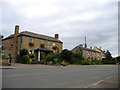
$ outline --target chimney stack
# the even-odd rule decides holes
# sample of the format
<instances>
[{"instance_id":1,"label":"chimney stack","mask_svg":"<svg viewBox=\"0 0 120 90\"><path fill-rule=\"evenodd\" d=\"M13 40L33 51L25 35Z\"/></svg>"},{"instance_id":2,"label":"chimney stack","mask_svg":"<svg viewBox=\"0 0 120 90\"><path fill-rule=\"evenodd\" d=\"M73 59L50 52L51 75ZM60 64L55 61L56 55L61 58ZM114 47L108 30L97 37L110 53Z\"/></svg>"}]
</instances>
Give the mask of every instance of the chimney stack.
<instances>
[{"instance_id":1,"label":"chimney stack","mask_svg":"<svg viewBox=\"0 0 120 90\"><path fill-rule=\"evenodd\" d=\"M89 48L92 49L92 47Z\"/></svg>"},{"instance_id":2,"label":"chimney stack","mask_svg":"<svg viewBox=\"0 0 120 90\"><path fill-rule=\"evenodd\" d=\"M17 35L19 32L19 26L17 24L15 27L15 33L13 34Z\"/></svg>"},{"instance_id":3,"label":"chimney stack","mask_svg":"<svg viewBox=\"0 0 120 90\"><path fill-rule=\"evenodd\" d=\"M58 39L59 38L59 34L55 34L55 38Z\"/></svg>"},{"instance_id":4,"label":"chimney stack","mask_svg":"<svg viewBox=\"0 0 120 90\"><path fill-rule=\"evenodd\" d=\"M17 24L15 27L14 38L14 42L13 46L15 51L14 56L15 54L15 60L17 58L18 52L18 41L17 36L19 33L19 26Z\"/></svg>"},{"instance_id":5,"label":"chimney stack","mask_svg":"<svg viewBox=\"0 0 120 90\"><path fill-rule=\"evenodd\" d=\"M87 48L87 44L85 42L85 48Z\"/></svg>"},{"instance_id":6,"label":"chimney stack","mask_svg":"<svg viewBox=\"0 0 120 90\"><path fill-rule=\"evenodd\" d=\"M99 48L101 51L101 46Z\"/></svg>"}]
</instances>

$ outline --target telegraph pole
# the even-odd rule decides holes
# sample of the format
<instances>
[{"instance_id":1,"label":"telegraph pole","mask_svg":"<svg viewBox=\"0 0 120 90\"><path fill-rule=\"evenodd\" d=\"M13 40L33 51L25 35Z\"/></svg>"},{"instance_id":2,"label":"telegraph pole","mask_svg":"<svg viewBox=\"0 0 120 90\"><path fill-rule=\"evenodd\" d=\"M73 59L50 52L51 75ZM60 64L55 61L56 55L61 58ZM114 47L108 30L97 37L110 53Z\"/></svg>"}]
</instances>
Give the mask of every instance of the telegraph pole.
<instances>
[{"instance_id":1,"label":"telegraph pole","mask_svg":"<svg viewBox=\"0 0 120 90\"><path fill-rule=\"evenodd\" d=\"M85 38L85 62L86 60L86 50L87 46L86 41L86 35Z\"/></svg>"}]
</instances>

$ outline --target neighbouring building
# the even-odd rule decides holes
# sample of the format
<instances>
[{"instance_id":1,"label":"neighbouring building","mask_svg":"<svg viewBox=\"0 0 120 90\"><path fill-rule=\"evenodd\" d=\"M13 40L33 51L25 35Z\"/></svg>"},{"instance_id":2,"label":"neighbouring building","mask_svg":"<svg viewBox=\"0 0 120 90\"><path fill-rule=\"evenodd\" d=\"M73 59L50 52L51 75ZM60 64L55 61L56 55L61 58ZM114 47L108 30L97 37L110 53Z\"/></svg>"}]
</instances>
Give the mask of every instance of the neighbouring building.
<instances>
[{"instance_id":1,"label":"neighbouring building","mask_svg":"<svg viewBox=\"0 0 120 90\"><path fill-rule=\"evenodd\" d=\"M95 46L93 49L101 53L102 55L102 59L105 59L106 55L105 57L105 51L102 51L101 46L99 48Z\"/></svg>"},{"instance_id":2,"label":"neighbouring building","mask_svg":"<svg viewBox=\"0 0 120 90\"><path fill-rule=\"evenodd\" d=\"M41 59L46 57L43 57L42 58L41 54L45 54L43 55L45 56L50 52L58 53L62 51L63 46L63 42L59 40L59 34L55 34L55 37L52 37L44 35L31 32L27 31L24 31L19 33L19 26L17 25L16 24L14 34L11 34L11 35L7 37L2 40L2 45L4 49L3 50L3 54L7 57L8 57L10 53L12 57L14 60L18 57L16 56L19 55L19 51L24 48L28 50L30 54L34 54L38 61L39 61L43 60Z\"/></svg>"},{"instance_id":3,"label":"neighbouring building","mask_svg":"<svg viewBox=\"0 0 120 90\"><path fill-rule=\"evenodd\" d=\"M74 48L72 50L73 53L79 53L85 58L83 59L92 60L102 60L103 54L101 48L99 52L99 48L96 47L92 49L92 47L88 48L87 49L87 45L85 43L85 47L77 46Z\"/></svg>"}]
</instances>

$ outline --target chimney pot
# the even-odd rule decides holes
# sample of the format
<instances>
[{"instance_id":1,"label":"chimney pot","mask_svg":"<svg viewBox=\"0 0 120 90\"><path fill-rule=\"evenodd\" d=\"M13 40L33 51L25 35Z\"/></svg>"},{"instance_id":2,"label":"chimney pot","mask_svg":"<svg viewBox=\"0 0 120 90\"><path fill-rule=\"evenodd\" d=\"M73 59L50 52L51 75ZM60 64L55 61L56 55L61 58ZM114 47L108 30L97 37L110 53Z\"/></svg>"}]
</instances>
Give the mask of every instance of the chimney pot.
<instances>
[{"instance_id":1,"label":"chimney pot","mask_svg":"<svg viewBox=\"0 0 120 90\"><path fill-rule=\"evenodd\" d=\"M59 34L55 34L55 38L58 39L59 38Z\"/></svg>"},{"instance_id":2,"label":"chimney pot","mask_svg":"<svg viewBox=\"0 0 120 90\"><path fill-rule=\"evenodd\" d=\"M15 28L15 34L18 34L19 32L19 25L16 25Z\"/></svg>"},{"instance_id":3,"label":"chimney pot","mask_svg":"<svg viewBox=\"0 0 120 90\"><path fill-rule=\"evenodd\" d=\"M92 47L89 48L92 49Z\"/></svg>"}]
</instances>

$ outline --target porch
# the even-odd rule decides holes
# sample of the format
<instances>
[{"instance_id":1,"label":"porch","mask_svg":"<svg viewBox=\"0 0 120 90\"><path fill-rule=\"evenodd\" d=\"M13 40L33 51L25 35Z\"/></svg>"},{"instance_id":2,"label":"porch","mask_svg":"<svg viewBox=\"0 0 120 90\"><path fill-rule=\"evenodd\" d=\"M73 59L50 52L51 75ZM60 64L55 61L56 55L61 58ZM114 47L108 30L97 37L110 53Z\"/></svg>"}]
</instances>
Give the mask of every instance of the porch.
<instances>
[{"instance_id":1,"label":"porch","mask_svg":"<svg viewBox=\"0 0 120 90\"><path fill-rule=\"evenodd\" d=\"M51 52L54 52L52 50L44 48L45 47L39 47L34 50L35 51L35 55L38 61L43 62L44 63L46 55Z\"/></svg>"}]
</instances>

